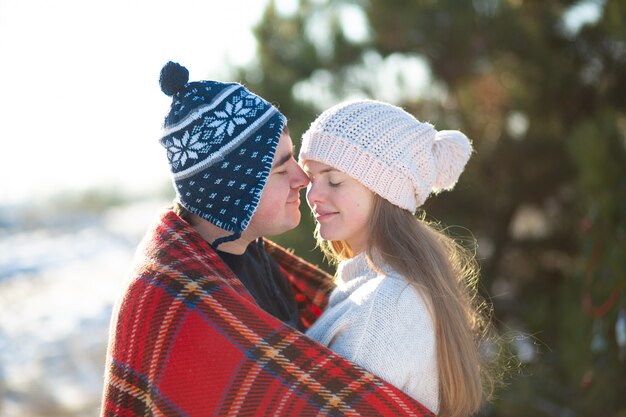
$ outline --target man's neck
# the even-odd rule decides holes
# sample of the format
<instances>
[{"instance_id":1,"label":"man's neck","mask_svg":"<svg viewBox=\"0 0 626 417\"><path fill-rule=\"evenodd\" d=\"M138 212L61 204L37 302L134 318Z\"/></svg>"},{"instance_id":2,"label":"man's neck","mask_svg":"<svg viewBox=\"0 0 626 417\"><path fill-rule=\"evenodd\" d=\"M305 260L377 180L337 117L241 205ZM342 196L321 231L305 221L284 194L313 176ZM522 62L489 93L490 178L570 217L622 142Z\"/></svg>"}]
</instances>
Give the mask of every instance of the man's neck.
<instances>
[{"instance_id":1,"label":"man's neck","mask_svg":"<svg viewBox=\"0 0 626 417\"><path fill-rule=\"evenodd\" d=\"M233 233L224 230L216 226L204 219L194 215L193 221L191 225L200 235L205 240L211 245L216 239L230 235ZM250 243L257 238L250 237L244 232L241 237L236 240L221 243L218 248L220 251L238 255L240 255L244 253Z\"/></svg>"}]
</instances>

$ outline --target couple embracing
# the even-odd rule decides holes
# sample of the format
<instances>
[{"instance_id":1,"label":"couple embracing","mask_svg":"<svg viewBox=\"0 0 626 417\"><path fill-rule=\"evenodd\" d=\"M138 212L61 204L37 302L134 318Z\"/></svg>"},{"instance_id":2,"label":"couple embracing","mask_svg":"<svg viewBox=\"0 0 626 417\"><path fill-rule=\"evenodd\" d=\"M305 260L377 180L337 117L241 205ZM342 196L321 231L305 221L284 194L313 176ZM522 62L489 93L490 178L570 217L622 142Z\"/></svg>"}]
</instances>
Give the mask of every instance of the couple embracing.
<instances>
[{"instance_id":1,"label":"couple embracing","mask_svg":"<svg viewBox=\"0 0 626 417\"><path fill-rule=\"evenodd\" d=\"M166 149L176 196L175 204L163 211L138 248L133 274L112 315L101 415L106 416L208 416L212 415L253 416L397 416L468 416L478 411L484 399L487 370L479 351L480 335L486 324L475 302L475 261L461 246L414 213L431 194L453 188L473 151L469 139L459 131L439 131L392 104L371 100L345 101L321 113L304 135L297 160L285 117L276 107L239 84L204 80L190 83L188 69L170 61L161 70L161 90L173 99L159 143ZM317 223L315 234L320 248L339 265L334 278L267 239L296 227L300 220L300 192L302 188Z\"/></svg>"}]
</instances>

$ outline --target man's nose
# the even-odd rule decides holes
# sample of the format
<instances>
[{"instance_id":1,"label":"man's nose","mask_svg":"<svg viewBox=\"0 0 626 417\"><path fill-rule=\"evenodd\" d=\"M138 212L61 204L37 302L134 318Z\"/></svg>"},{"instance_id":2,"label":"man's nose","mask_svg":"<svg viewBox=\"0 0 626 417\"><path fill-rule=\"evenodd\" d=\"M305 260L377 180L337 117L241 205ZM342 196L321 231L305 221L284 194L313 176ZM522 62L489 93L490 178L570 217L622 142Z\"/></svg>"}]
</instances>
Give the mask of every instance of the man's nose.
<instances>
[{"instance_id":1,"label":"man's nose","mask_svg":"<svg viewBox=\"0 0 626 417\"><path fill-rule=\"evenodd\" d=\"M299 165L296 164L296 171L294 177L293 186L291 187L300 189L306 187L309 183L309 178Z\"/></svg>"}]
</instances>

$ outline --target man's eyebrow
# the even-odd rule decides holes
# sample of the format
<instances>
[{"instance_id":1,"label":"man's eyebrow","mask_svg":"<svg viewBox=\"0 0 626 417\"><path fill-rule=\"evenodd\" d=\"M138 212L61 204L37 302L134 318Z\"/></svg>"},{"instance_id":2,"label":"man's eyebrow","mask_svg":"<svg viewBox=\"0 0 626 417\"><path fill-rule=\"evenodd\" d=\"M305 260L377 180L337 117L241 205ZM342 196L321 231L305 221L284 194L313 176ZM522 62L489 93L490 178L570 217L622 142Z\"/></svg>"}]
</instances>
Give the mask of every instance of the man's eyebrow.
<instances>
[{"instance_id":1,"label":"man's eyebrow","mask_svg":"<svg viewBox=\"0 0 626 417\"><path fill-rule=\"evenodd\" d=\"M284 164L290 160L294 157L294 147L292 146L291 152L286 154L275 160L272 168L276 168Z\"/></svg>"}]
</instances>

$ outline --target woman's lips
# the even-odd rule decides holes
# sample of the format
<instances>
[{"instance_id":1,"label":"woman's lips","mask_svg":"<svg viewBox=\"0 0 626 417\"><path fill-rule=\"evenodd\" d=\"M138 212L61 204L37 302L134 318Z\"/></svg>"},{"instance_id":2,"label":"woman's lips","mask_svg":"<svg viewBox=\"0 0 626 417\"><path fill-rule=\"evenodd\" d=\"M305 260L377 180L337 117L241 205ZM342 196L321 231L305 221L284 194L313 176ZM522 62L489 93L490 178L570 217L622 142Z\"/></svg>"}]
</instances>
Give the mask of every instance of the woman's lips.
<instances>
[{"instance_id":1,"label":"woman's lips","mask_svg":"<svg viewBox=\"0 0 626 417\"><path fill-rule=\"evenodd\" d=\"M337 212L323 211L321 212L315 212L315 217L316 221L321 222L328 220L330 218L336 214L337 214Z\"/></svg>"}]
</instances>

